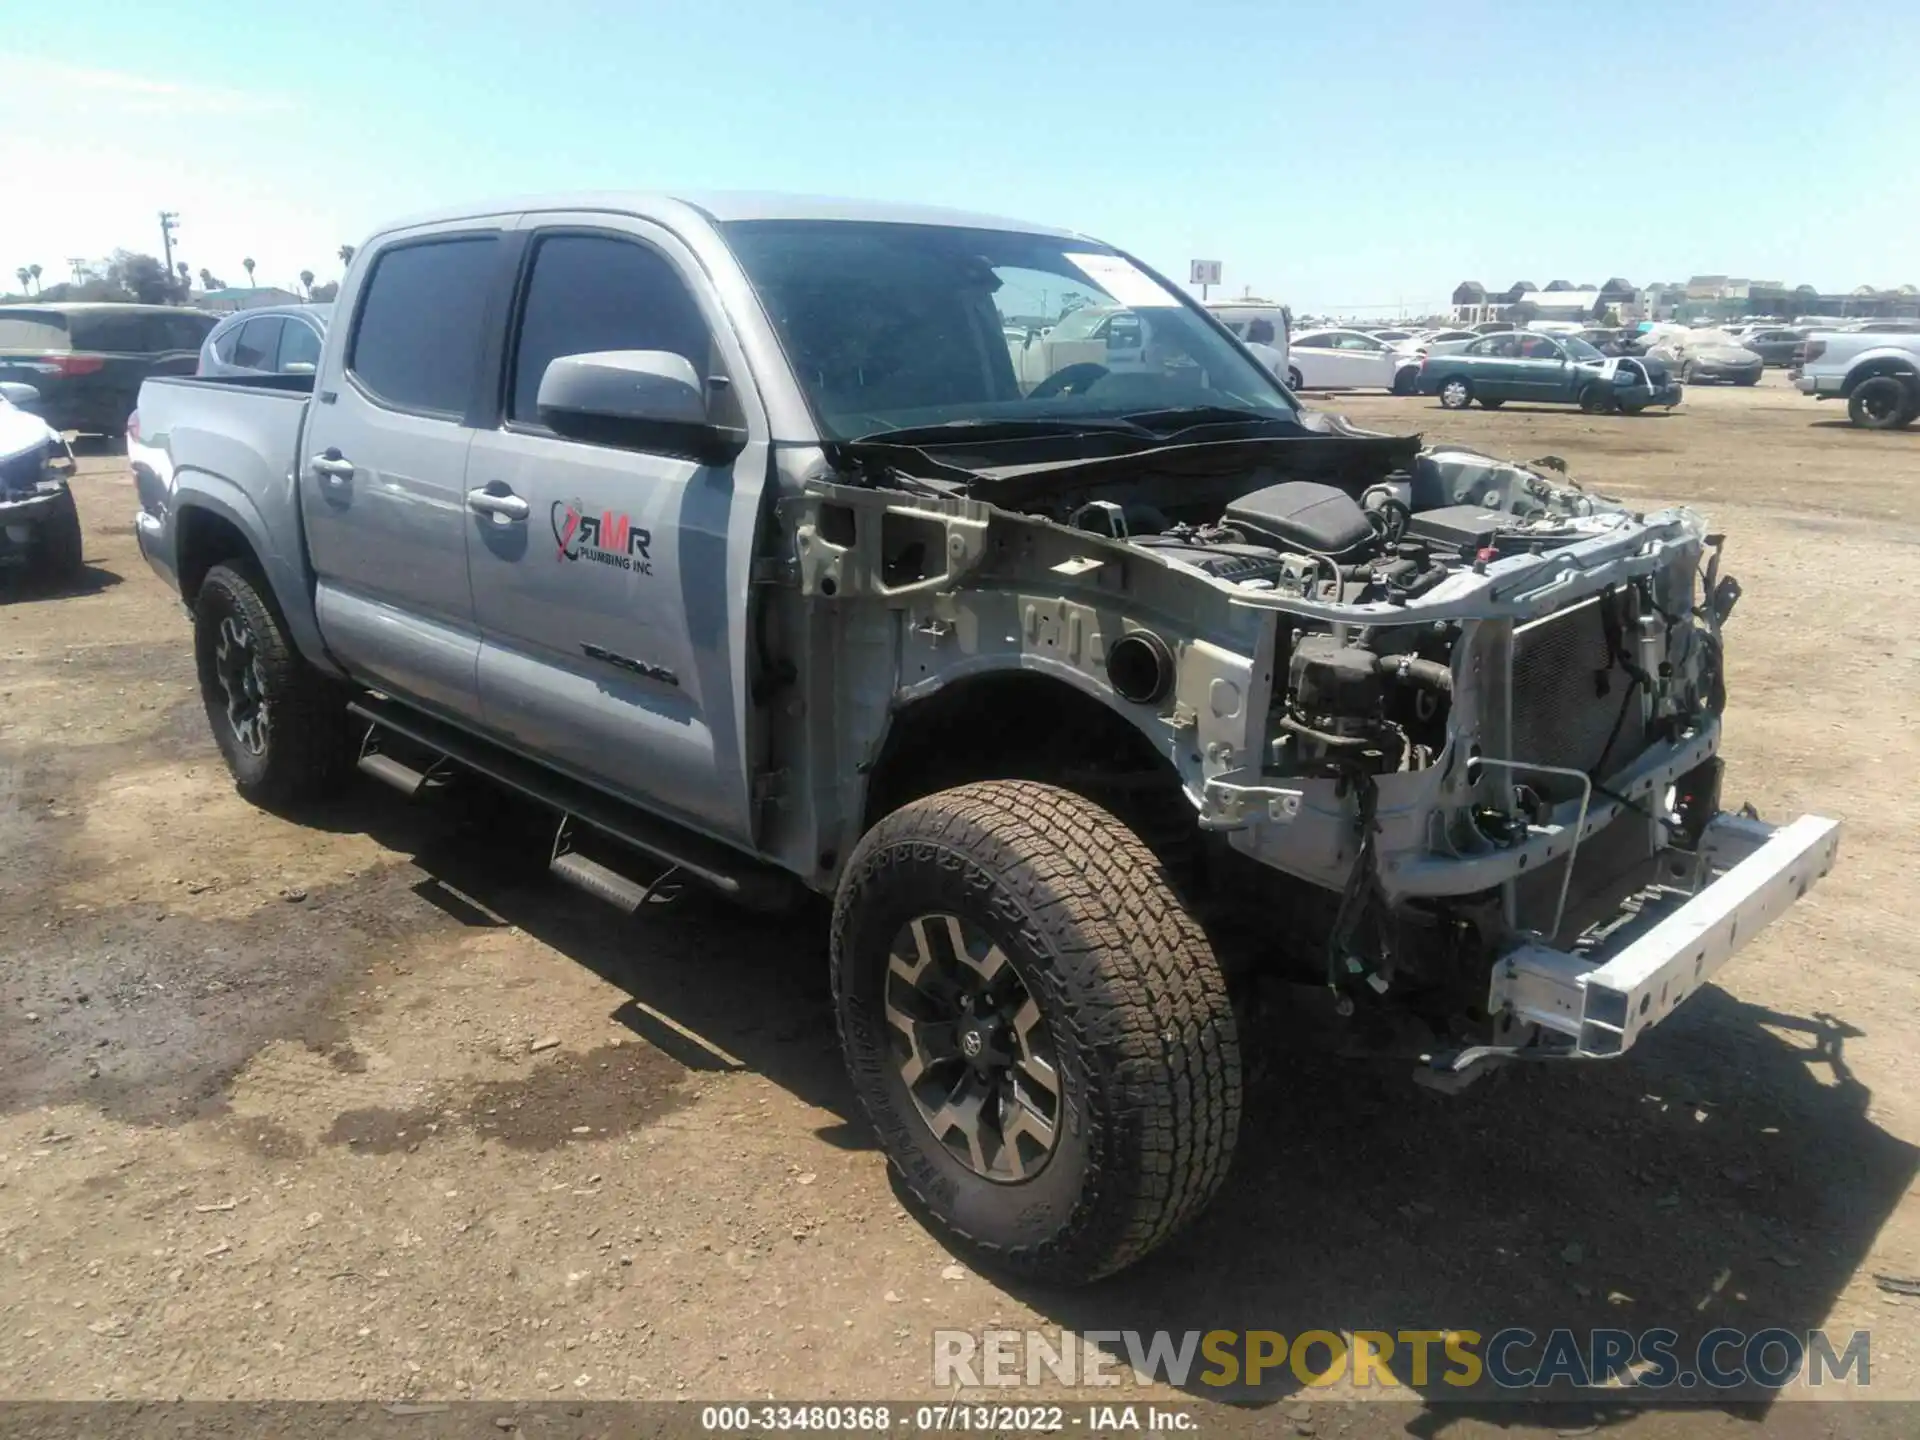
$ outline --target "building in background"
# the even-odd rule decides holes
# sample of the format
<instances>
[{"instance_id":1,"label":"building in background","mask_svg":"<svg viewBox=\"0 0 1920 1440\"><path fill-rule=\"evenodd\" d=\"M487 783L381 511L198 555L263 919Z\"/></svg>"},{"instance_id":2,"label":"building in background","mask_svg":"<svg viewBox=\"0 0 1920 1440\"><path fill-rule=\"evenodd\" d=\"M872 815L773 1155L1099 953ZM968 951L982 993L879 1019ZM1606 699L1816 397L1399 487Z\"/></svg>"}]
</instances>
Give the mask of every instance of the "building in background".
<instances>
[{"instance_id":1,"label":"building in background","mask_svg":"<svg viewBox=\"0 0 1920 1440\"><path fill-rule=\"evenodd\" d=\"M224 313L267 306L294 305L305 303L302 296L271 286L250 287L246 286L234 286L203 293L196 292L191 296L190 303L216 313Z\"/></svg>"},{"instance_id":2,"label":"building in background","mask_svg":"<svg viewBox=\"0 0 1920 1440\"><path fill-rule=\"evenodd\" d=\"M1458 326L1500 321L1522 323L1537 320L1633 323L1645 321L1691 324L1721 324L1745 318L1791 321L1804 316L1830 320L1920 320L1920 290L1910 283L1886 290L1863 285L1846 292L1822 292L1812 285L1720 275L1695 275L1683 282L1657 282L1640 288L1617 276L1597 288L1553 281L1544 291L1523 280L1502 291L1490 291L1475 281L1462 282L1453 292L1449 318Z\"/></svg>"},{"instance_id":3,"label":"building in background","mask_svg":"<svg viewBox=\"0 0 1920 1440\"><path fill-rule=\"evenodd\" d=\"M1462 282L1453 293L1449 319L1457 326L1508 320L1520 323L1535 320L1602 323L1611 317L1624 324L1640 319L1640 292L1627 280L1614 276L1599 286L1554 280L1543 290L1528 281L1518 281L1503 291L1491 292L1474 280Z\"/></svg>"}]
</instances>

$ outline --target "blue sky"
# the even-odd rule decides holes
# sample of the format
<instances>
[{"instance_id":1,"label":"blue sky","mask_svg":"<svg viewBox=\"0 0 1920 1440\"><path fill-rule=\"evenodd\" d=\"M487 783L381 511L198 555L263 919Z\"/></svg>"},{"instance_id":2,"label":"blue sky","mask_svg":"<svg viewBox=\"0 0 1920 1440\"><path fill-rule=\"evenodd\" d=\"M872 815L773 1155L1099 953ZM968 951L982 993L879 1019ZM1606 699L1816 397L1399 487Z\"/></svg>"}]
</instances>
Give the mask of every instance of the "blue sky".
<instances>
[{"instance_id":1,"label":"blue sky","mask_svg":"<svg viewBox=\"0 0 1920 1440\"><path fill-rule=\"evenodd\" d=\"M967 4L585 3L557 0L195 4L182 8L90 0L10 24L0 59L0 275L35 260L57 279L71 257L158 246L157 210L181 212L180 256L233 282L252 254L260 284L339 272L335 249L395 215L462 200L575 188L771 188L958 205L1079 228L1125 247L1182 279L1190 257L1220 258L1228 294L1248 287L1306 310L1430 310L1458 282L1654 280L1710 271L1835 288L1920 282L1920 188L1910 118L1920 63L1920 7L1907 0L1814 4L1607 0L1603 3L1296 3L974 0Z\"/></svg>"}]
</instances>

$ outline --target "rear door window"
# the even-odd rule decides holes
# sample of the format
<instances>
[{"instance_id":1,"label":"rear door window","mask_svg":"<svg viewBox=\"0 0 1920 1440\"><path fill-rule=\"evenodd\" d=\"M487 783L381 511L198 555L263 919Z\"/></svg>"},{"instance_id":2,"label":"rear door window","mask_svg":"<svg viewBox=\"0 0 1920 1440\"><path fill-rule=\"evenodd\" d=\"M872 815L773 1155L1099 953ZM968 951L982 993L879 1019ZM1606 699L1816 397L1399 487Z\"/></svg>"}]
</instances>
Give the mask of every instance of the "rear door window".
<instances>
[{"instance_id":1,"label":"rear door window","mask_svg":"<svg viewBox=\"0 0 1920 1440\"><path fill-rule=\"evenodd\" d=\"M274 370L283 321L280 316L251 319L241 327L239 339L234 348L232 363L250 370L269 371Z\"/></svg>"},{"instance_id":2,"label":"rear door window","mask_svg":"<svg viewBox=\"0 0 1920 1440\"><path fill-rule=\"evenodd\" d=\"M497 237L489 234L448 237L391 247L376 258L359 311L348 360L349 373L375 400L402 410L456 417L464 414L473 395L486 316L488 294L496 273Z\"/></svg>"},{"instance_id":3,"label":"rear door window","mask_svg":"<svg viewBox=\"0 0 1920 1440\"><path fill-rule=\"evenodd\" d=\"M149 315L135 312L74 313L68 320L74 350L129 354L152 354L157 348Z\"/></svg>"}]
</instances>

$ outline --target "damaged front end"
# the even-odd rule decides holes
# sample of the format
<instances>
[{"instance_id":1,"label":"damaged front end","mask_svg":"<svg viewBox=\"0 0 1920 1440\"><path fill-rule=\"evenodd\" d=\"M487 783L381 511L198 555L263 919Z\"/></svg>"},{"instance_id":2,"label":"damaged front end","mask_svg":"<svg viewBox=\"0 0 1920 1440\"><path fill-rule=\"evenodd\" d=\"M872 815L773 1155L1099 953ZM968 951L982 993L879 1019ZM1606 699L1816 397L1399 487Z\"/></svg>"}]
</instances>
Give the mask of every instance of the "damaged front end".
<instances>
[{"instance_id":1,"label":"damaged front end","mask_svg":"<svg viewBox=\"0 0 1920 1440\"><path fill-rule=\"evenodd\" d=\"M1451 1088L1501 1059L1606 1057L1624 1052L1832 865L1839 827L1813 816L1777 830L1719 810L1723 630L1740 588L1719 572L1720 539L1686 508L1640 513L1567 482L1556 461L1527 467L1321 422L1321 433L1283 440L1227 440L1066 466L929 463L892 454L878 478L822 461L783 509L802 598L835 608L877 600L891 625L838 627L842 664L886 665L887 716L859 716L857 696L875 691L849 668L819 692L865 775L886 729L925 696L1007 666L1052 676L1104 702L1140 730L1184 794L1205 867L1210 916L1252 943L1266 967L1327 987L1340 1014L1421 1061L1424 1079Z\"/></svg>"}]
</instances>

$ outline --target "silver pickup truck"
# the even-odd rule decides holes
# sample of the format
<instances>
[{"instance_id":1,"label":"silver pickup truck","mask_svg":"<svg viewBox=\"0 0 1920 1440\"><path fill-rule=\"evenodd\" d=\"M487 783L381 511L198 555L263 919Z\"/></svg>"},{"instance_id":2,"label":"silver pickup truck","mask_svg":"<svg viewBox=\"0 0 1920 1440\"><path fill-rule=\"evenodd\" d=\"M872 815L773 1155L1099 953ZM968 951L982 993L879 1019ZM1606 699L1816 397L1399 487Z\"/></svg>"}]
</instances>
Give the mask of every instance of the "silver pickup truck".
<instances>
[{"instance_id":1,"label":"silver pickup truck","mask_svg":"<svg viewBox=\"0 0 1920 1440\"><path fill-rule=\"evenodd\" d=\"M831 896L833 993L852 1086L918 1207L949 1240L1020 1274L1082 1282L1131 1264L1200 1212L1226 1175L1243 1107L1243 1055L1302 1012L1447 1089L1502 1061L1613 1058L1630 1048L1830 867L1838 826L1814 816L1777 828L1719 811L1723 629L1738 593L1701 518L1683 508L1638 513L1537 470L1308 413L1214 318L1138 260L1091 238L981 216L779 199L616 195L525 201L396 224L357 250L314 377L149 381L132 441L143 551L189 606L208 719L244 795L286 807L361 770L413 795L480 778L530 795L552 814L556 875L633 911L688 883L770 910ZM1117 346L1023 381L1011 352L1022 323L1087 303L1126 312Z\"/></svg>"},{"instance_id":2,"label":"silver pickup truck","mask_svg":"<svg viewBox=\"0 0 1920 1440\"><path fill-rule=\"evenodd\" d=\"M1851 424L1868 429L1902 429L1920 418L1920 324L1909 332L1814 332L1805 343L1802 358L1791 374L1797 389L1818 399L1845 399Z\"/></svg>"}]
</instances>

